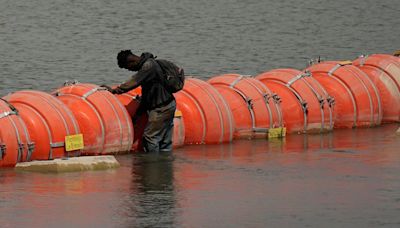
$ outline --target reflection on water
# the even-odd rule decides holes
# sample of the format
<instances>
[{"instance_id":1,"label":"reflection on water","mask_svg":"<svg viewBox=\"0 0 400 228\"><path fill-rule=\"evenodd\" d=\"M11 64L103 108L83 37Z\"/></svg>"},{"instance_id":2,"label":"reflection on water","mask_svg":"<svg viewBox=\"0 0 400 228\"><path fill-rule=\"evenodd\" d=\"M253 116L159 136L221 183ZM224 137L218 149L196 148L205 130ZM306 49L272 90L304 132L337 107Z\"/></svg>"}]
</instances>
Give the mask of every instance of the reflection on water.
<instances>
[{"instance_id":1,"label":"reflection on water","mask_svg":"<svg viewBox=\"0 0 400 228\"><path fill-rule=\"evenodd\" d=\"M231 144L217 145L199 145L187 146L174 152L175 158L132 155L117 156L122 166L115 170L77 173L53 174L30 173L0 170L0 215L1 227L201 227L296 227L300 226L323 227L398 227L400 223L400 168L399 137L393 134L400 125L388 125L378 128L347 130L337 130L332 133L317 135L288 135L286 139L278 140L239 140Z\"/></svg>"},{"instance_id":2,"label":"reflection on water","mask_svg":"<svg viewBox=\"0 0 400 228\"><path fill-rule=\"evenodd\" d=\"M175 191L173 183L174 179L173 161L162 155L133 155L132 176L132 181L131 194L127 202L127 206L131 208L130 214L131 220L127 222L127 227L134 225L137 227L174 226L174 222L176 207Z\"/></svg>"}]
</instances>

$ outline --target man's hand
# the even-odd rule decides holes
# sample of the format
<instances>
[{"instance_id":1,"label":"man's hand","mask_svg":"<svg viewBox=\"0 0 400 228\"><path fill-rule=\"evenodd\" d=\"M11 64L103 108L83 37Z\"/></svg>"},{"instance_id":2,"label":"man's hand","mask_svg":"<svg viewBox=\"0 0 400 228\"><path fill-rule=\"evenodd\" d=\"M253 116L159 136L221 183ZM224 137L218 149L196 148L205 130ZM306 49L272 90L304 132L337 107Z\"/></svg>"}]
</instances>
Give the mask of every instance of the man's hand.
<instances>
[{"instance_id":1,"label":"man's hand","mask_svg":"<svg viewBox=\"0 0 400 228\"><path fill-rule=\"evenodd\" d=\"M114 88L113 90L110 86L103 84L104 85L100 85L100 87L106 88L109 92L114 93Z\"/></svg>"}]
</instances>

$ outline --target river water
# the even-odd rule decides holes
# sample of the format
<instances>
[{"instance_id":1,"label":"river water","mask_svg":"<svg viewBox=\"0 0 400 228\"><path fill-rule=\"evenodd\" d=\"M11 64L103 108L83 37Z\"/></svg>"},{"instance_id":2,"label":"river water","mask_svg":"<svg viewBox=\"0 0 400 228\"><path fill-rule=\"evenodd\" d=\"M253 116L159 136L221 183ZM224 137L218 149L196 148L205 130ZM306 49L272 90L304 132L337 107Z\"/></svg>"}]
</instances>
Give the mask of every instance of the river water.
<instances>
[{"instance_id":1,"label":"river water","mask_svg":"<svg viewBox=\"0 0 400 228\"><path fill-rule=\"evenodd\" d=\"M379 128L348 130L338 130L330 134L316 135L291 135L283 140L270 140L236 141L232 144L208 146L200 145L189 146L176 150L174 160L164 158L157 160L151 157L126 155L117 157L122 167L115 170L56 174L49 174L16 172L12 170L0 170L0 227L400 227L400 139L394 133L399 125L387 125Z\"/></svg>"},{"instance_id":2,"label":"river water","mask_svg":"<svg viewBox=\"0 0 400 228\"><path fill-rule=\"evenodd\" d=\"M232 144L212 146L188 146L175 151L175 160L153 161L149 158L129 155L116 157L123 166L117 170L59 174L22 173L11 170L0 170L0 227L400 227L400 141L394 134L399 125L394 124L372 129L342 130L322 135L292 135L281 141L236 141ZM52 91L68 80L100 84L123 83L131 74L116 67L116 54L122 49L131 49L136 53L149 51L161 58L170 59L184 67L187 74L204 79L223 73L237 73L253 75L276 68L286 67L303 69L310 59L320 57L324 60L351 60L361 54L390 53L399 48L400 0L335 1L319 0L296 1L248 0L199 0L141 1L69 0L0 0L0 97L14 91L25 89Z\"/></svg>"}]
</instances>

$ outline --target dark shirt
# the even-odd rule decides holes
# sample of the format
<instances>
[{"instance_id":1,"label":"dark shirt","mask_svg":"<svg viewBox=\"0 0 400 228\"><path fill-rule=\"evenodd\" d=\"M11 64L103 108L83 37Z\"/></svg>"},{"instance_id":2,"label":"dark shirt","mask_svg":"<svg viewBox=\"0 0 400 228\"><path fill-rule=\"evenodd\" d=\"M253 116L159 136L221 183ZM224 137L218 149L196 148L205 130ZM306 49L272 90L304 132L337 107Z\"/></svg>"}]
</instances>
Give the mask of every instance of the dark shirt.
<instances>
[{"instance_id":1,"label":"dark shirt","mask_svg":"<svg viewBox=\"0 0 400 228\"><path fill-rule=\"evenodd\" d=\"M142 88L142 92L141 107L144 110L151 110L168 104L174 100L174 96L164 88L163 84L164 84L163 74L162 70L154 58L152 54L148 53L144 53L141 55L141 59L138 65L138 72L129 80L114 89L114 93L121 94L129 91L139 86L143 87Z\"/></svg>"}]
</instances>

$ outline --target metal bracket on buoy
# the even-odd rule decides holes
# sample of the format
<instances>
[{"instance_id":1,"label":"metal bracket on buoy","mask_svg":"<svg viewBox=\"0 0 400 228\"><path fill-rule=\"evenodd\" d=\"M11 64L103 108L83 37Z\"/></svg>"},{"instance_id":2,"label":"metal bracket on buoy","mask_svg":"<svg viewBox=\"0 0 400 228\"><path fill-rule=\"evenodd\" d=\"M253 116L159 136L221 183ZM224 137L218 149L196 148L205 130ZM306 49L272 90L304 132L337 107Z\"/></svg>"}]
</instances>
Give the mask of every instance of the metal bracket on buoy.
<instances>
[{"instance_id":1,"label":"metal bracket on buoy","mask_svg":"<svg viewBox=\"0 0 400 228\"><path fill-rule=\"evenodd\" d=\"M337 64L330 70L329 70L328 74L329 76L333 76L333 73L338 69L344 65L338 64Z\"/></svg>"},{"instance_id":2,"label":"metal bracket on buoy","mask_svg":"<svg viewBox=\"0 0 400 228\"><path fill-rule=\"evenodd\" d=\"M1 161L6 153L6 146L4 144L0 143L0 159Z\"/></svg>"},{"instance_id":3,"label":"metal bracket on buoy","mask_svg":"<svg viewBox=\"0 0 400 228\"><path fill-rule=\"evenodd\" d=\"M273 95L272 93L272 98L276 104L280 104L282 102L280 96L278 94L274 93Z\"/></svg>"},{"instance_id":4,"label":"metal bracket on buoy","mask_svg":"<svg viewBox=\"0 0 400 228\"><path fill-rule=\"evenodd\" d=\"M27 144L28 150L28 152L26 160L29 161L31 160L31 157L33 152L35 148L35 143L33 142L31 142Z\"/></svg>"},{"instance_id":5,"label":"metal bracket on buoy","mask_svg":"<svg viewBox=\"0 0 400 228\"><path fill-rule=\"evenodd\" d=\"M368 55L361 55L359 56L360 62L360 66L364 66L366 59L367 61Z\"/></svg>"},{"instance_id":6,"label":"metal bracket on buoy","mask_svg":"<svg viewBox=\"0 0 400 228\"><path fill-rule=\"evenodd\" d=\"M22 161L23 152L25 148L25 145L22 143L18 143L18 161Z\"/></svg>"},{"instance_id":7,"label":"metal bracket on buoy","mask_svg":"<svg viewBox=\"0 0 400 228\"><path fill-rule=\"evenodd\" d=\"M289 87L298 80L305 77L311 77L311 72L307 70L306 71L301 73L297 75L289 81L289 82L285 85Z\"/></svg>"},{"instance_id":8,"label":"metal bracket on buoy","mask_svg":"<svg viewBox=\"0 0 400 228\"><path fill-rule=\"evenodd\" d=\"M263 97L266 104L269 104L269 99L273 97L269 96L271 95L266 93L262 95L264 96Z\"/></svg>"},{"instance_id":9,"label":"metal bracket on buoy","mask_svg":"<svg viewBox=\"0 0 400 228\"><path fill-rule=\"evenodd\" d=\"M0 114L0 119L1 119L10 115L17 115L17 113L13 111L9 111L1 113Z\"/></svg>"},{"instance_id":10,"label":"metal bracket on buoy","mask_svg":"<svg viewBox=\"0 0 400 228\"><path fill-rule=\"evenodd\" d=\"M0 98L0 100L4 101L9 107L11 110L12 111L4 112L1 114L0 115L0 119L13 114L18 115L19 111L8 101L2 98Z\"/></svg>"},{"instance_id":11,"label":"metal bracket on buoy","mask_svg":"<svg viewBox=\"0 0 400 228\"><path fill-rule=\"evenodd\" d=\"M94 88L89 91L82 96L82 99L85 99L91 95L98 91L102 91L107 90L106 88L102 87L98 87Z\"/></svg>"},{"instance_id":12,"label":"metal bracket on buoy","mask_svg":"<svg viewBox=\"0 0 400 228\"><path fill-rule=\"evenodd\" d=\"M321 98L318 98L318 99L320 106L321 109L324 109L325 100Z\"/></svg>"},{"instance_id":13,"label":"metal bracket on buoy","mask_svg":"<svg viewBox=\"0 0 400 228\"><path fill-rule=\"evenodd\" d=\"M326 99L329 105L329 107L331 107L332 108L335 104L335 99L334 98L329 96L327 99Z\"/></svg>"},{"instance_id":14,"label":"metal bracket on buoy","mask_svg":"<svg viewBox=\"0 0 400 228\"><path fill-rule=\"evenodd\" d=\"M246 97L245 100L247 104L248 108L249 109L253 109L254 106L251 98Z\"/></svg>"},{"instance_id":15,"label":"metal bracket on buoy","mask_svg":"<svg viewBox=\"0 0 400 228\"><path fill-rule=\"evenodd\" d=\"M77 84L79 84L79 81L78 81L74 79L75 80L69 81L71 80L66 80L63 85L65 86L69 86Z\"/></svg>"},{"instance_id":16,"label":"metal bracket on buoy","mask_svg":"<svg viewBox=\"0 0 400 228\"><path fill-rule=\"evenodd\" d=\"M300 102L303 110L305 114L308 114L308 103L306 101L302 101Z\"/></svg>"}]
</instances>

